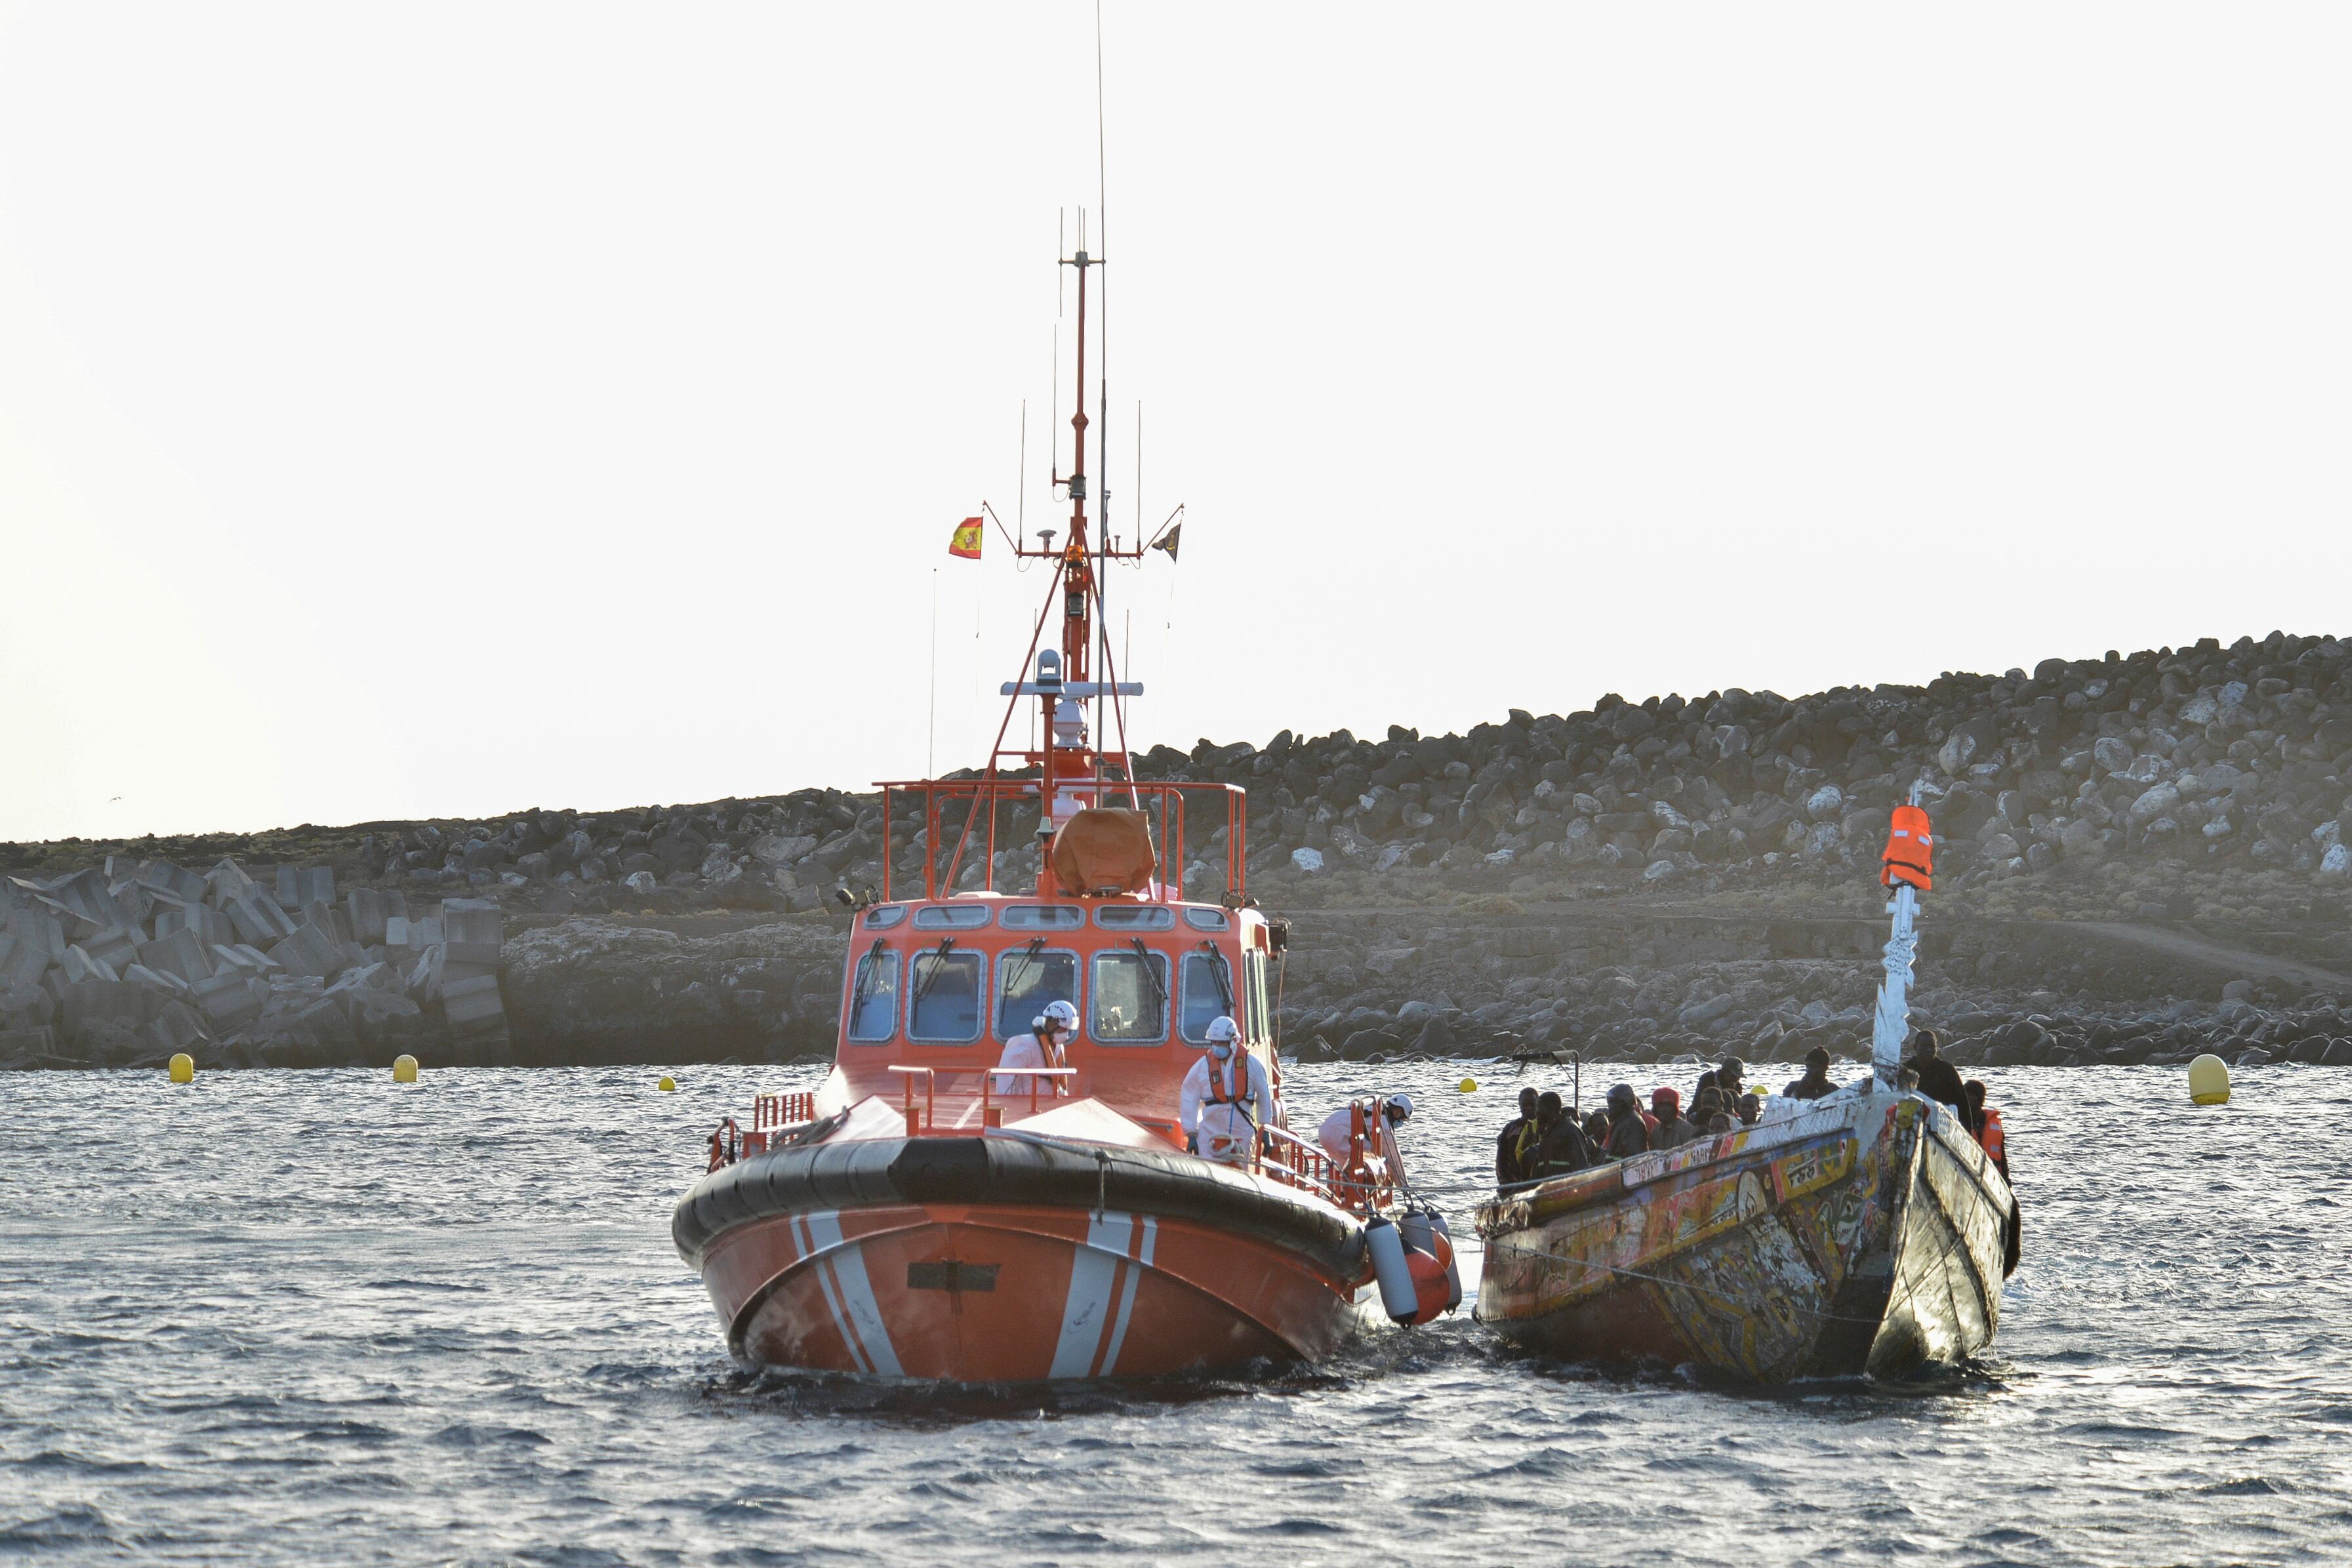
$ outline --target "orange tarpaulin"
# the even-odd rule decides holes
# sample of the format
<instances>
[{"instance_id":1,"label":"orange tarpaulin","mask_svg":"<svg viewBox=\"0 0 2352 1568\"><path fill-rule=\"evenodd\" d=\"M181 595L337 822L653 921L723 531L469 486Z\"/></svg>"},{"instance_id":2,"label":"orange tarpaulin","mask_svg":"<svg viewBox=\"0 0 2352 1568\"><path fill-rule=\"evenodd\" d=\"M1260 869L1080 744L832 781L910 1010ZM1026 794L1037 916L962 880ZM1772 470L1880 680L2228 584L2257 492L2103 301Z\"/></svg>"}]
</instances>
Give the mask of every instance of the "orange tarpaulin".
<instances>
[{"instance_id":1,"label":"orange tarpaulin","mask_svg":"<svg viewBox=\"0 0 2352 1568\"><path fill-rule=\"evenodd\" d=\"M1143 814L1130 810L1083 809L1055 831L1049 849L1049 863L1065 891L1072 894L1137 892L1146 888L1158 864Z\"/></svg>"}]
</instances>

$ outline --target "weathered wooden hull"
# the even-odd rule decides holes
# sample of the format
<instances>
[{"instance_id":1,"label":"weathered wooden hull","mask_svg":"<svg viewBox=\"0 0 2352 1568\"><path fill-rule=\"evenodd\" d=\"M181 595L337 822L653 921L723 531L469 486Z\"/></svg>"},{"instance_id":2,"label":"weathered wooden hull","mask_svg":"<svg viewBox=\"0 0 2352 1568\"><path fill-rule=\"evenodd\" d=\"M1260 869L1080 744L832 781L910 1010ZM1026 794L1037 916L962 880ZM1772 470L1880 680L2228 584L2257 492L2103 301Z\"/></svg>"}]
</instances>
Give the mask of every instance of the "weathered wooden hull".
<instances>
[{"instance_id":1,"label":"weathered wooden hull","mask_svg":"<svg viewBox=\"0 0 2352 1568\"><path fill-rule=\"evenodd\" d=\"M1997 1328L2005 1241L2015 1204L2007 1184L1948 1109L1910 1093L1843 1093L1751 1128L1563 1177L1481 1208L1478 1225L1487 1245L1477 1318L1517 1343L1572 1360L1655 1359L1701 1364L1760 1382L1859 1374L1896 1376L1927 1362L1953 1363L1987 1346Z\"/></svg>"}]
</instances>

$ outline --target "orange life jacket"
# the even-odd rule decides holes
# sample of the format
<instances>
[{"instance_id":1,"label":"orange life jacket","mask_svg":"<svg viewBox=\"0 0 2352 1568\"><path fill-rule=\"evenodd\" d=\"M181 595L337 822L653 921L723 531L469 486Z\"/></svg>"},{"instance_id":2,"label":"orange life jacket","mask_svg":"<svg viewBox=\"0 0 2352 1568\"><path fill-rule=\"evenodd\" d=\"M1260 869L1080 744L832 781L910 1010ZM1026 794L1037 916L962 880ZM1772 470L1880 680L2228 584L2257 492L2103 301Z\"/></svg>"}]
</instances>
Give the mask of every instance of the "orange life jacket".
<instances>
[{"instance_id":1,"label":"orange life jacket","mask_svg":"<svg viewBox=\"0 0 2352 1568\"><path fill-rule=\"evenodd\" d=\"M1891 816L1890 837L1883 855L1882 885L1893 888L1899 881L1927 892L1932 889L1933 837L1929 820L1924 809L1907 804L1895 807Z\"/></svg>"},{"instance_id":2,"label":"orange life jacket","mask_svg":"<svg viewBox=\"0 0 2352 1568\"><path fill-rule=\"evenodd\" d=\"M1255 1104L1256 1097L1251 1083L1249 1070L1250 1054L1236 1045L1234 1054L1221 1065L1213 1056L1207 1057L1209 1071L1208 1099L1217 1104L1239 1104L1246 1101ZM1233 1073L1234 1081L1229 1092L1225 1081L1228 1070Z\"/></svg>"},{"instance_id":3,"label":"orange life jacket","mask_svg":"<svg viewBox=\"0 0 2352 1568\"><path fill-rule=\"evenodd\" d=\"M2005 1167L2005 1134L2000 1113L1987 1106L1981 1113L1980 1145L1987 1156L1998 1166Z\"/></svg>"}]
</instances>

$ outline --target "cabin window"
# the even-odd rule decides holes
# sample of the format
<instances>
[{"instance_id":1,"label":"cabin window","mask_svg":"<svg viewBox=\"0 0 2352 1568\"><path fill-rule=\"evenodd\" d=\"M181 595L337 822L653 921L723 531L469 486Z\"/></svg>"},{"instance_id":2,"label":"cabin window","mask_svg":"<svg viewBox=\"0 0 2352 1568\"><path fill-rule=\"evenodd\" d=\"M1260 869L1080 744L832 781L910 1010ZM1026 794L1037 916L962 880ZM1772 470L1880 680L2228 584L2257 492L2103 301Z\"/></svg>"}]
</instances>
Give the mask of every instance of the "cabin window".
<instances>
[{"instance_id":1,"label":"cabin window","mask_svg":"<svg viewBox=\"0 0 2352 1568\"><path fill-rule=\"evenodd\" d=\"M864 922L866 928L879 930L892 927L905 920L908 912L905 906L895 904L877 905L867 911Z\"/></svg>"},{"instance_id":2,"label":"cabin window","mask_svg":"<svg viewBox=\"0 0 2352 1568\"><path fill-rule=\"evenodd\" d=\"M1268 1041L1271 1038L1270 1019L1266 989L1266 958L1263 950L1249 948L1244 954L1244 1005L1247 1014L1244 1030L1246 1038L1254 1043Z\"/></svg>"},{"instance_id":3,"label":"cabin window","mask_svg":"<svg viewBox=\"0 0 2352 1568\"><path fill-rule=\"evenodd\" d=\"M913 925L916 929L965 930L985 927L992 915L987 905L977 904L956 904L926 906L914 911Z\"/></svg>"},{"instance_id":4,"label":"cabin window","mask_svg":"<svg viewBox=\"0 0 2352 1568\"><path fill-rule=\"evenodd\" d=\"M1073 930L1082 928L1085 923L1085 910L1078 906L1051 906L1011 905L1003 910L1002 923L1005 928L1015 930Z\"/></svg>"},{"instance_id":5,"label":"cabin window","mask_svg":"<svg viewBox=\"0 0 2352 1568\"><path fill-rule=\"evenodd\" d=\"M1234 1013L1232 972L1224 956L1205 945L1184 955L1182 970L1181 1009L1178 1030L1184 1040L1198 1044L1206 1040L1209 1023L1218 1017Z\"/></svg>"},{"instance_id":6,"label":"cabin window","mask_svg":"<svg viewBox=\"0 0 2352 1568\"><path fill-rule=\"evenodd\" d=\"M1170 1010L1169 962L1165 954L1147 951L1112 949L1097 953L1094 957L1092 1036L1097 1042L1109 1045L1152 1045L1167 1040Z\"/></svg>"},{"instance_id":7,"label":"cabin window","mask_svg":"<svg viewBox=\"0 0 2352 1568\"><path fill-rule=\"evenodd\" d=\"M848 1039L855 1043L877 1043L889 1040L896 1032L898 998L899 956L877 940L870 950L856 960L852 984Z\"/></svg>"},{"instance_id":8,"label":"cabin window","mask_svg":"<svg viewBox=\"0 0 2352 1568\"><path fill-rule=\"evenodd\" d=\"M1189 907L1184 910L1185 922L1193 929L1222 932L1229 928L1229 920L1224 911L1216 908Z\"/></svg>"},{"instance_id":9,"label":"cabin window","mask_svg":"<svg viewBox=\"0 0 2352 1568\"><path fill-rule=\"evenodd\" d=\"M1035 1019L1051 1001L1061 1000L1077 1004L1078 959L1075 952L1045 948L1042 937L1024 946L1007 949L998 959L999 982L996 1030L999 1039L1011 1040L1030 1031Z\"/></svg>"},{"instance_id":10,"label":"cabin window","mask_svg":"<svg viewBox=\"0 0 2352 1568\"><path fill-rule=\"evenodd\" d=\"M1095 916L1097 925L1106 930L1123 931L1167 931L1174 928L1174 911L1165 906L1110 905L1097 908Z\"/></svg>"},{"instance_id":11,"label":"cabin window","mask_svg":"<svg viewBox=\"0 0 2352 1568\"><path fill-rule=\"evenodd\" d=\"M959 952L944 943L940 947L923 950L912 956L908 972L908 1035L911 1040L934 1043L967 1043L977 1040L981 1033L984 956L974 952Z\"/></svg>"}]
</instances>

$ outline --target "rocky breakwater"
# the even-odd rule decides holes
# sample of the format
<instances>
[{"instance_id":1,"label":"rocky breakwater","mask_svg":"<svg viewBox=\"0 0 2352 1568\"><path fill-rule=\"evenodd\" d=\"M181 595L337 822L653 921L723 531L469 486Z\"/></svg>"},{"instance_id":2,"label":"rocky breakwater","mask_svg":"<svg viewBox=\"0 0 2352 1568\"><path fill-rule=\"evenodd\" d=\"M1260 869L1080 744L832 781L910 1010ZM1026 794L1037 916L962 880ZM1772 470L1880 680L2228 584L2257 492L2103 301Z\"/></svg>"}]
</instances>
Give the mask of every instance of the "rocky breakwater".
<instances>
[{"instance_id":1,"label":"rocky breakwater","mask_svg":"<svg viewBox=\"0 0 2352 1568\"><path fill-rule=\"evenodd\" d=\"M2336 638L2272 636L2042 663L1998 676L1951 672L1923 686L1844 687L1794 699L1737 688L1631 702L1608 695L1587 711L1540 718L1516 709L1506 722L1436 737L1393 727L1381 741L1348 734L1149 753L1146 776L1223 780L1248 789L1253 885L1315 897L1318 883L1357 898L1435 873L1456 883L1538 894L1559 881L1681 897L1718 891L1832 886L1875 867L1891 808L1919 780L1942 835L1937 888L1992 911L2054 898L2064 914L2226 920L2307 912L2317 896L2327 918L2352 876L2345 830L2352 770L2352 662ZM1213 852L1191 868L1209 882Z\"/></svg>"},{"instance_id":2,"label":"rocky breakwater","mask_svg":"<svg viewBox=\"0 0 2352 1568\"><path fill-rule=\"evenodd\" d=\"M50 878L0 881L0 1067L160 1065L183 1051L209 1065L316 1066L388 1061L402 1051L427 1052L443 1063L500 1063L513 1061L498 977L505 919L495 902L453 897L414 911L404 893L357 887L338 898L331 867L279 865L265 885L228 858L203 874L167 860L110 856L102 863Z\"/></svg>"}]
</instances>

